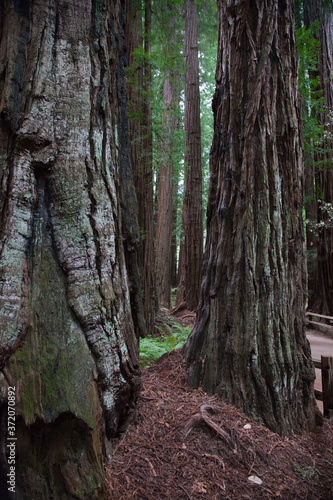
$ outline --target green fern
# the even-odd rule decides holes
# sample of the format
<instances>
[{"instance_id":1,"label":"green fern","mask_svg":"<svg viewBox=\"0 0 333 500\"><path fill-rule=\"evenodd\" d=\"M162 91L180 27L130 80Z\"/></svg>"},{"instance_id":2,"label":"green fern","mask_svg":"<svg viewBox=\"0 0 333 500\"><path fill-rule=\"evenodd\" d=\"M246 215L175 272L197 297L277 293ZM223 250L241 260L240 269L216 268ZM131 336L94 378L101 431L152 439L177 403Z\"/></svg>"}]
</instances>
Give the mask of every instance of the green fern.
<instances>
[{"instance_id":1,"label":"green fern","mask_svg":"<svg viewBox=\"0 0 333 500\"><path fill-rule=\"evenodd\" d=\"M175 321L172 321L172 325L164 323L162 328L156 325L156 327L161 333L161 337L154 338L150 335L140 340L140 365L144 367L152 365L156 360L164 354L171 351L182 347L185 343L188 337L192 327L184 327ZM164 334L167 329L168 334ZM169 322L170 318L168 318Z\"/></svg>"}]
</instances>

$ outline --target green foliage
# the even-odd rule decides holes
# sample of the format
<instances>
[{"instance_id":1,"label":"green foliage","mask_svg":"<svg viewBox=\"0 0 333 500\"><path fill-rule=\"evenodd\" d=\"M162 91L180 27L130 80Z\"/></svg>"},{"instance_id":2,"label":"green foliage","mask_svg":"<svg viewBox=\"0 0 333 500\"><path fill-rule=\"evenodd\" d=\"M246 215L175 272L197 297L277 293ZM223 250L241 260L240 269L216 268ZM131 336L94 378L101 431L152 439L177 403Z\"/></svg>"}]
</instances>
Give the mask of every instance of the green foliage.
<instances>
[{"instance_id":1,"label":"green foliage","mask_svg":"<svg viewBox=\"0 0 333 500\"><path fill-rule=\"evenodd\" d=\"M154 338L150 335L145 338L140 340L140 365L144 367L149 366L155 362L162 355L175 349L181 348L185 343L191 330L191 327L183 327L173 319L171 327L165 322L162 327L157 327L161 332L161 336ZM164 334L166 330L168 334Z\"/></svg>"},{"instance_id":2,"label":"green foliage","mask_svg":"<svg viewBox=\"0 0 333 500\"><path fill-rule=\"evenodd\" d=\"M203 207L207 208L209 181L209 156L212 143L214 128L213 123L212 100L215 90L215 76L217 56L218 28L218 16L216 0L200 0L198 3L198 19L199 41L200 98L201 112L202 165L203 169ZM204 217L204 230L206 223L206 217Z\"/></svg>"},{"instance_id":3,"label":"green foliage","mask_svg":"<svg viewBox=\"0 0 333 500\"><path fill-rule=\"evenodd\" d=\"M303 467L299 466L296 462L292 462L292 465L295 473L299 475L303 480L308 478L309 479L313 479L317 481L319 480L320 472L320 471L313 466L307 466Z\"/></svg>"},{"instance_id":4,"label":"green foliage","mask_svg":"<svg viewBox=\"0 0 333 500\"><path fill-rule=\"evenodd\" d=\"M306 161L313 163L315 154L321 153L324 136L324 128L319 121L319 116L323 111L324 100L323 91L319 89L320 83L320 76L318 72L318 55L320 48L320 41L315 37L320 27L320 21L314 21L308 29L303 25L296 30L296 37L299 56L299 70L298 74L299 80L299 89L302 102L302 131Z\"/></svg>"},{"instance_id":5,"label":"green foliage","mask_svg":"<svg viewBox=\"0 0 333 500\"><path fill-rule=\"evenodd\" d=\"M184 103L185 71L184 56L185 0L153 0L152 9L151 55L149 59L142 46L135 51L133 64L126 69L127 84L139 90L142 101L149 101L152 105L153 157L154 180L156 193L159 174L159 169L162 163L167 161L174 174L174 185L178 188L174 202L177 212L177 220L175 229L177 245L179 249L182 226L182 204L184 184ZM207 201L209 181L209 154L212 142L213 132L213 116L211 105L215 87L215 77L217 46L218 18L216 0L197 0L198 15L199 55L201 111L202 156L203 178L203 207L207 207ZM171 111L178 125L167 130L163 125L163 91L164 79L166 70L174 75L174 85L176 89L176 101ZM144 122L144 109L128 102L128 109L130 120ZM152 89L148 96L145 83L144 68L149 64L152 70ZM162 146L163 140L170 145L170 153L168 159L162 154L163 150ZM138 73L139 69L143 69L143 77L142 86L138 81ZM138 140L145 139L145 129L141 128L142 137ZM143 32L143 43L145 37Z\"/></svg>"}]
</instances>

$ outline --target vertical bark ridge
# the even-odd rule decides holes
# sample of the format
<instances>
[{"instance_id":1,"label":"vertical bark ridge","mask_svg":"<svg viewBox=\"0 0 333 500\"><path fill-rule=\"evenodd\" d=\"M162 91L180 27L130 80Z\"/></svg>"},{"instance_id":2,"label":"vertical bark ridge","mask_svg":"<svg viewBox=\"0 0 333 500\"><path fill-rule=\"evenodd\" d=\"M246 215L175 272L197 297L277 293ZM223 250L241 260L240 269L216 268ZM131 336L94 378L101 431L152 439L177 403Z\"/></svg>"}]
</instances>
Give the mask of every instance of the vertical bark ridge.
<instances>
[{"instance_id":1,"label":"vertical bark ridge","mask_svg":"<svg viewBox=\"0 0 333 500\"><path fill-rule=\"evenodd\" d=\"M186 358L189 363L189 382L195 386L201 385L210 393L217 392L228 401L277 432L285 434L314 426L316 413L313 389L314 373L309 345L304 334L304 319L305 269L301 207L302 187L301 183L302 159L299 138L297 100L297 66L291 5L273 0L268 4L256 2L257 10L253 10L253 2L228 3L219 2L220 32L217 72L217 88L213 102L215 126L211 155L211 173L204 275L196 324L186 346Z\"/></svg>"},{"instance_id":2,"label":"vertical bark ridge","mask_svg":"<svg viewBox=\"0 0 333 500\"><path fill-rule=\"evenodd\" d=\"M184 49L185 67L185 186L182 217L183 233L182 266L180 270L179 286L177 293L177 304L185 300L188 309L195 310L198 304L202 266L203 252L202 196L201 135L200 110L199 70L198 49L197 12L195 0L186 0L185 45Z\"/></svg>"},{"instance_id":3,"label":"vertical bark ridge","mask_svg":"<svg viewBox=\"0 0 333 500\"><path fill-rule=\"evenodd\" d=\"M313 160L317 163L314 176L315 180L317 208L316 222L321 225L316 236L316 256L317 260L315 268L312 272L312 279L309 297L309 310L330 316L333 312L333 230L328 221L327 214L322 211L322 203L333 204L333 127L332 123L333 91L332 75L333 69L333 50L332 46L333 26L333 19L332 6L327 4L322 0L307 0L304 4L304 14L305 24L308 28L312 22L320 21L320 28L316 36L320 43L320 48L318 62L318 74L320 81L317 90L322 90L324 102L322 112L316 116L324 129L322 152L317 152Z\"/></svg>"},{"instance_id":4,"label":"vertical bark ridge","mask_svg":"<svg viewBox=\"0 0 333 500\"><path fill-rule=\"evenodd\" d=\"M138 344L134 331L128 275L134 268L133 260L126 264L124 243L134 256L138 237L135 193L127 154L124 85L123 2L79 0L73 4L60 0L25 2L2 0L1 9L4 15L0 48L2 69L0 81L1 98L0 115L1 144L0 151L1 227L0 292L1 368L0 379L2 391L1 414L5 419L7 385L17 385L18 448L18 454L24 453L25 442L38 454L20 463L17 479L19 498L49 498L50 492L57 498L66 493L69 498L102 498L106 495L102 462L109 438L115 435L134 414L140 385L138 358ZM60 465L57 473L39 451L40 443L34 430L39 429L40 439L61 429L58 446L50 454ZM69 450L70 436L78 436L77 447ZM127 201L120 204L122 190Z\"/></svg>"}]
</instances>

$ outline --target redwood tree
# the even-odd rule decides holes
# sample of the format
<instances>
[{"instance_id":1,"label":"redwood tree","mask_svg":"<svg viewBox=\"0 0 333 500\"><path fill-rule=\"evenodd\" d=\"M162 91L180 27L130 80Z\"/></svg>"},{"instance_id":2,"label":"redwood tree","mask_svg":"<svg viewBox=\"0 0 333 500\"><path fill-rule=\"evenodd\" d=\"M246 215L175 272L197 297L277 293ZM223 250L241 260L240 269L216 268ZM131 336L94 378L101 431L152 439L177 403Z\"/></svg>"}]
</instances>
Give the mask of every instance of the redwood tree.
<instances>
[{"instance_id":1,"label":"redwood tree","mask_svg":"<svg viewBox=\"0 0 333 500\"><path fill-rule=\"evenodd\" d=\"M332 5L323 0L305 0L304 5L304 17L305 23L308 27L315 21L320 21L320 28L317 34L320 45L318 65L319 84L316 90L321 90L323 94L323 108L321 113L317 115L318 121L323 127L325 134L320 152L316 152L314 159L317 165L314 176L316 189L315 194L318 202L315 222L319 225L317 236L316 260L313 279L310 283L309 309L320 314L333 315L333 227L324 208L324 203L333 204L333 118L332 114L333 104L333 21Z\"/></svg>"},{"instance_id":2,"label":"redwood tree","mask_svg":"<svg viewBox=\"0 0 333 500\"><path fill-rule=\"evenodd\" d=\"M104 482L103 465L110 438L118 433L133 413L140 386L137 343L131 313L131 303L123 240L132 254L128 261L133 270L133 246L137 238L135 195L126 151L127 127L124 98L124 6L122 2L43 0L24 1L1 0L0 153L1 204L0 235L1 243L0 266L1 454L0 463L3 499L7 489L6 453L7 404L8 386L16 387L16 499L76 498L108 498Z\"/></svg>"},{"instance_id":3,"label":"redwood tree","mask_svg":"<svg viewBox=\"0 0 333 500\"><path fill-rule=\"evenodd\" d=\"M203 246L202 201L202 180L201 147L200 104L198 47L197 18L197 8L195 0L186 0L185 29L185 48L184 52L185 62L185 186L182 219L183 230L182 234L181 265L179 272L179 285L177 293L177 303L186 302L187 308L191 310L195 310L198 304L202 266Z\"/></svg>"},{"instance_id":4,"label":"redwood tree","mask_svg":"<svg viewBox=\"0 0 333 500\"><path fill-rule=\"evenodd\" d=\"M160 145L159 157L157 217L156 228L156 286L159 305L170 308L171 299L172 270L173 212L174 186L173 182L175 163L175 141L179 126L177 109L179 105L179 72L177 52L178 45L177 40L178 29L176 16L179 14L171 2L162 10L160 22L163 30L161 41L163 45L164 57L163 108L162 127L159 145Z\"/></svg>"},{"instance_id":5,"label":"redwood tree","mask_svg":"<svg viewBox=\"0 0 333 500\"><path fill-rule=\"evenodd\" d=\"M171 152L172 133L174 122L175 89L174 84L174 75L166 68L164 79L163 94L163 135L161 147L161 162L159 171L158 194L158 204L156 234L156 280L158 301L160 305L169 308L171 303L172 260L172 240L173 218L173 164Z\"/></svg>"},{"instance_id":6,"label":"redwood tree","mask_svg":"<svg viewBox=\"0 0 333 500\"><path fill-rule=\"evenodd\" d=\"M196 387L200 385L210 393L216 393L274 431L285 434L313 428L318 414L313 389L315 375L309 345L304 332L304 304L306 281L302 219L302 156L300 146L297 101L297 63L292 2L279 0L230 2L219 1L219 38L216 80L217 86L213 104L215 124L211 156L211 175L208 207L207 238L201 294L196 323L186 345L185 353L189 368L189 382Z\"/></svg>"},{"instance_id":7,"label":"redwood tree","mask_svg":"<svg viewBox=\"0 0 333 500\"><path fill-rule=\"evenodd\" d=\"M126 33L128 67L128 105L130 121L131 162L138 203L138 215L140 231L139 259L141 268L145 324L145 328L141 335L152 333L155 321L155 313L157 308L155 278L155 257L153 211L153 186L152 153L151 74L150 60L151 42L151 1L145 1L145 23L144 44L142 33L142 0L127 0Z\"/></svg>"}]
</instances>

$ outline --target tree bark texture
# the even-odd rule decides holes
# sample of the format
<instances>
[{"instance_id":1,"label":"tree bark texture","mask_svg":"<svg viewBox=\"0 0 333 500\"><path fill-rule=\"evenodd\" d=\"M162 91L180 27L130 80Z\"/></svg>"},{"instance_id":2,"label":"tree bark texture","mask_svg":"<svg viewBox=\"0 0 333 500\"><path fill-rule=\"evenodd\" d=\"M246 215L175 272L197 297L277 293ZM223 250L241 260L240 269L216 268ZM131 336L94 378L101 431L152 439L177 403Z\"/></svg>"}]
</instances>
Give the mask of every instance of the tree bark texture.
<instances>
[{"instance_id":1,"label":"tree bark texture","mask_svg":"<svg viewBox=\"0 0 333 500\"><path fill-rule=\"evenodd\" d=\"M145 326L143 336L153 331L157 306L156 302L154 230L153 217L153 189L151 128L151 105L148 79L151 78L150 62L145 60L149 58L150 48L149 36L145 35L145 44L147 55L144 59L135 52L143 48L141 2L137 0L128 1L126 19L127 19L126 30L127 52L131 78L128 88L128 103L130 111L130 121L131 161L138 202L138 213L140 232L139 258L141 267Z\"/></svg>"},{"instance_id":2,"label":"tree bark texture","mask_svg":"<svg viewBox=\"0 0 333 500\"><path fill-rule=\"evenodd\" d=\"M202 180L201 147L200 102L199 73L198 46L197 19L197 8L195 0L186 0L185 33L185 48L184 52L185 58L185 186L182 217L183 233L182 267L179 272L179 285L177 293L177 304L185 301L188 309L193 310L197 308L199 297L203 256L203 234L202 211Z\"/></svg>"},{"instance_id":3,"label":"tree bark texture","mask_svg":"<svg viewBox=\"0 0 333 500\"><path fill-rule=\"evenodd\" d=\"M118 115L119 137L119 168L120 194L122 218L122 233L126 265L128 273L128 280L131 308L134 326L137 337L141 337L145 336L146 329L144 317L144 311L142 297L142 266L139 259L139 245L138 206L136 192L134 184L130 152L130 148L129 125L127 111L127 96L126 87L124 84L124 67L126 63L125 50L125 43L124 36L114 39L120 55L116 74L115 85L117 92L112 93L113 99L109 101L112 108L119 109ZM121 14L121 21L124 25L125 19L124 11Z\"/></svg>"},{"instance_id":4,"label":"tree bark texture","mask_svg":"<svg viewBox=\"0 0 333 500\"><path fill-rule=\"evenodd\" d=\"M302 215L302 156L300 146L297 100L297 64L292 1L219 1L219 37L216 79L217 87L213 102L214 116L214 135L211 153L211 172L207 219L207 238L201 294L195 326L186 345L185 354L189 367L189 383L197 388L200 384L209 393L216 393L271 429L285 435L314 427L317 413L313 387L315 375L309 345L304 332L304 304L306 285Z\"/></svg>"},{"instance_id":5,"label":"tree bark texture","mask_svg":"<svg viewBox=\"0 0 333 500\"><path fill-rule=\"evenodd\" d=\"M320 79L320 85L318 89L323 91L324 109L319 118L319 122L324 126L325 136L322 154L317 154L315 159L320 165L315 174L315 179L317 199L333 205L333 119L332 115L333 105L333 81L332 77L333 71L333 18L332 5L328 6L325 0L307 0L304 4L304 15L306 27L316 20L320 20L320 29L317 35L320 45L318 68ZM317 242L317 262L312 293L309 297L309 309L320 314L333 315L333 229L332 224L327 224L327 215L322 211L322 207L318 202L317 211L317 223L324 225L319 228Z\"/></svg>"},{"instance_id":6,"label":"tree bark texture","mask_svg":"<svg viewBox=\"0 0 333 500\"><path fill-rule=\"evenodd\" d=\"M16 494L18 499L107 498L103 470L103 459L108 448L108 440L118 432L133 414L140 387L138 360L138 344L134 331L123 242L123 237L133 245L137 234L135 199L129 164L125 162L126 126L123 97L124 19L124 2L79 0L71 3L62 0L32 1L1 0L0 140L1 218L0 282L1 440L1 488L6 479L7 386L16 386L16 419L17 459Z\"/></svg>"},{"instance_id":7,"label":"tree bark texture","mask_svg":"<svg viewBox=\"0 0 333 500\"><path fill-rule=\"evenodd\" d=\"M173 217L173 165L171 153L171 136L174 123L174 114L175 94L174 79L172 73L166 68L164 80L163 97L163 125L162 160L159 171L158 194L158 207L156 233L156 277L157 293L159 305L169 308L171 304L171 277L172 255L172 239Z\"/></svg>"},{"instance_id":8,"label":"tree bark texture","mask_svg":"<svg viewBox=\"0 0 333 500\"><path fill-rule=\"evenodd\" d=\"M153 333L154 329L156 313L158 306L156 287L156 259L155 238L154 215L153 163L153 144L152 121L152 81L151 52L152 10L152 5L151 0L145 0L145 31L144 50L145 54L144 77L143 87L144 91L144 113L143 130L144 136L142 170L142 196L141 209L139 209L139 218L140 228L143 228L143 282L146 328L147 333Z\"/></svg>"}]
</instances>

